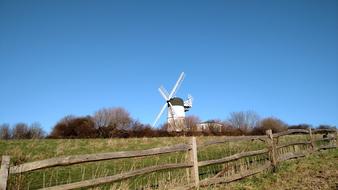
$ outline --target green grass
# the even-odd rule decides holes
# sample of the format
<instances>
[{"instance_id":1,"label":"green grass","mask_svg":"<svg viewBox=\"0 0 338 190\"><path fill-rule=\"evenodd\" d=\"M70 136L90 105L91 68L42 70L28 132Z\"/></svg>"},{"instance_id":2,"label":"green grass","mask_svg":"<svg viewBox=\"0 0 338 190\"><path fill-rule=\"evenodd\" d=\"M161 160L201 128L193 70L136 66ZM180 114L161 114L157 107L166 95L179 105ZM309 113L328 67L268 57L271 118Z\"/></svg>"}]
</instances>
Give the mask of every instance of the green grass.
<instances>
[{"instance_id":1,"label":"green grass","mask_svg":"<svg viewBox=\"0 0 338 190\"><path fill-rule=\"evenodd\" d=\"M111 152L133 150L142 150L157 147L168 146L180 143L187 143L185 138L155 138L151 139L146 138L142 139L75 139L55 140L51 139L41 140L26 140L0 141L0 155L11 155L11 164L15 165L27 162L55 157L58 156L86 154L92 153ZM78 181L117 174L128 171L149 166L170 163L181 163L186 161L186 154L182 153L172 153L168 154L141 158L123 159L95 162L62 167L58 167L39 170L20 175L11 175L10 182L10 189L33 189ZM137 177L128 181L128 187L134 189L139 186L148 186L157 185L161 179L168 180L173 173L180 179L185 176L185 170L170 170L172 171L157 173L155 177L153 174ZM115 183L117 189L124 184Z\"/></svg>"},{"instance_id":2,"label":"green grass","mask_svg":"<svg viewBox=\"0 0 338 190\"><path fill-rule=\"evenodd\" d=\"M55 139L33 140L18 140L0 141L0 155L11 155L11 165L17 165L23 163L60 156L122 151L135 150L141 150L158 147L168 146L183 143L189 143L190 137L165 137L163 138L144 138L122 139ZM137 158L112 160L73 165L64 167L57 167L30 172L20 175L11 175L9 189L35 189L89 179L113 175L132 170L149 166L171 163L178 163L187 162L187 154L184 152ZM139 176L118 182L97 187L100 189L172 189L176 186L187 184L188 178L186 169L175 169ZM237 142L231 142L204 147L198 146L198 160L200 161L220 158L241 152L261 149L266 148L266 143L259 141L241 141ZM199 169L201 180L215 175L226 167L230 171L223 175L230 175L239 171L246 167L255 167L267 161L268 155L259 155L237 160L224 164L220 164L203 167ZM299 135L279 139L281 144L292 141L304 140L305 136ZM223 137L197 137L197 145L202 144L207 141L219 139ZM290 147L283 151L295 151L309 148L307 146L295 148Z\"/></svg>"},{"instance_id":3,"label":"green grass","mask_svg":"<svg viewBox=\"0 0 338 190\"><path fill-rule=\"evenodd\" d=\"M338 149L334 149L330 150L327 150L315 153L305 158L301 158L296 160L290 160L279 164L275 174L270 171L260 174L235 182L228 184L224 184L206 188L202 188L205 189L228 190L232 189L237 190L251 190L255 189L260 190L268 190L272 189L276 190L293 189L315 190L322 189L333 190L337 189L338 185Z\"/></svg>"}]
</instances>

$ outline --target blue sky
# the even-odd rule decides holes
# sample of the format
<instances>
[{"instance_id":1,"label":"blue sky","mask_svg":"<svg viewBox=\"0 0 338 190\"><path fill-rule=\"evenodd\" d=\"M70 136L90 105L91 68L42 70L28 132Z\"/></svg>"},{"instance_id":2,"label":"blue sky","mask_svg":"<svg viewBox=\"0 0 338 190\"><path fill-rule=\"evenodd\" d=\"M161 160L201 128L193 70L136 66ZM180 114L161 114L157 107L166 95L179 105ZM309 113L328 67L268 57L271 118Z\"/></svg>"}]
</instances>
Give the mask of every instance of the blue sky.
<instances>
[{"instance_id":1,"label":"blue sky","mask_svg":"<svg viewBox=\"0 0 338 190\"><path fill-rule=\"evenodd\" d=\"M80 116L93 114L99 108L121 106L127 109L134 118L146 123L152 123L164 102L157 89L162 83L169 91L182 71L186 72L186 77L177 95L185 98L188 93L192 94L195 101L192 109L186 115L197 115L203 120L218 118L226 119L230 112L237 111L253 110L263 117L275 116L290 124L308 123L313 125L324 124L338 125L338 0L277 0L273 1L241 0L190 1L186 0L164 1L79 1L75 0L41 1L8 1L0 0L0 123L40 122L46 131L50 131L53 125L62 117L69 114Z\"/></svg>"}]
</instances>

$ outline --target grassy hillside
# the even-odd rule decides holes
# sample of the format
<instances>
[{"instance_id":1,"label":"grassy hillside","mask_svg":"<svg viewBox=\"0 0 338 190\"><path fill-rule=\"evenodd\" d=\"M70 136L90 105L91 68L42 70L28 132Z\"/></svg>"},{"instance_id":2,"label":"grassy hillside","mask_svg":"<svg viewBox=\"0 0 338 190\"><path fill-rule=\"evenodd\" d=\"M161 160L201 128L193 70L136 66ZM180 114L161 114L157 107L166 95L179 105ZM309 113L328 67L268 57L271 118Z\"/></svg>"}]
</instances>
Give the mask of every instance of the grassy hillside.
<instances>
[{"instance_id":1,"label":"grassy hillside","mask_svg":"<svg viewBox=\"0 0 338 190\"><path fill-rule=\"evenodd\" d=\"M186 142L186 138L155 138L151 139L146 138L142 139L62 139L56 140L52 139L40 140L24 140L0 141L0 155L11 155L11 164L19 164L32 161L67 155L77 155L95 153L111 152L131 150L140 150L177 144ZM180 163L185 161L185 153L172 153L170 154L141 158L112 160L81 164L63 167L58 167L30 172L22 175L11 175L10 182L10 189L34 189L73 182L100 177L112 175L135 169L153 165L157 165L167 163ZM134 178L115 184L113 188L117 189L125 186L133 188L140 186L150 186L154 184L159 184L156 180L168 178L168 174L164 172L163 174L159 173ZM185 175L184 170L176 171L176 175L181 177ZM104 190L109 186L103 186Z\"/></svg>"},{"instance_id":2,"label":"grassy hillside","mask_svg":"<svg viewBox=\"0 0 338 190\"><path fill-rule=\"evenodd\" d=\"M34 140L20 140L0 141L0 155L11 155L11 164L13 165L60 156L121 151L134 150L141 150L158 147L167 146L183 143L189 143L190 137L165 137L163 138L101 139L56 139ZM11 175L9 189L34 189L62 184L100 177L113 175L132 170L149 166L171 163L180 163L187 162L187 154L184 152L138 158L112 160L81 164L63 167L58 167L29 172L22 175ZM162 171L132 178L111 184L100 186L99 189L172 189L176 186L185 184L189 181L186 169L176 169L174 170ZM266 147L266 143L259 141L242 141L238 142L231 142L203 147L198 147L198 161L220 158L241 152L261 149ZM199 170L201 179L213 176L226 167L232 168L232 171L243 169L241 166L249 163L253 166L266 161L268 155L259 155L248 158L235 161L227 164L223 164L201 167ZM232 187L238 189L249 188L257 189L266 188L260 185L271 183L268 181L261 181L257 179L252 182L246 180ZM294 136L281 139L281 143L306 139L306 136ZM223 137L197 137L198 146L206 141L218 139ZM278 179L274 175L267 174L262 178L272 179ZM297 150L293 146L288 149ZM337 157L337 153L332 156Z\"/></svg>"},{"instance_id":3,"label":"grassy hillside","mask_svg":"<svg viewBox=\"0 0 338 190\"><path fill-rule=\"evenodd\" d=\"M263 190L288 190L286 189L292 190L296 189L303 190L334 190L338 189L338 149L335 149L318 152L313 154L308 157L284 162L280 164L276 172L277 173L268 172L260 174L235 182L228 184L224 184L207 188L203 188L204 190L208 189L225 190L235 189L236 190L252 190L256 189Z\"/></svg>"}]
</instances>

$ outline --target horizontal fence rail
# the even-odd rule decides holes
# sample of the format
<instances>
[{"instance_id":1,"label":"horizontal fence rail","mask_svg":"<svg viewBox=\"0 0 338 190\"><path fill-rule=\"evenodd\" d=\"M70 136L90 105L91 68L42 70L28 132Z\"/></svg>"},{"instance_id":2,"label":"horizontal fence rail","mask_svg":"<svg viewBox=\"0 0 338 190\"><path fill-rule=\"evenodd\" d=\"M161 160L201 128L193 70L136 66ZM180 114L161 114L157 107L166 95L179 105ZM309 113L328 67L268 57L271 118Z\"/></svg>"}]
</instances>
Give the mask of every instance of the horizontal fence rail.
<instances>
[{"instance_id":1,"label":"horizontal fence rail","mask_svg":"<svg viewBox=\"0 0 338 190\"><path fill-rule=\"evenodd\" d=\"M265 141L267 138L268 137L264 135L262 136L231 136L225 137L219 140L215 140L206 142L203 144L199 145L200 147L212 145L217 144L221 144L227 142L243 141L246 140L258 140Z\"/></svg>"},{"instance_id":2,"label":"horizontal fence rail","mask_svg":"<svg viewBox=\"0 0 338 190\"><path fill-rule=\"evenodd\" d=\"M166 164L149 166L118 174L111 176L102 177L65 184L43 188L45 190L77 189L80 188L92 187L127 179L133 177L160 171L164 170L179 169L186 168L187 172L188 180L187 184L183 186L174 189L190 189L196 187L201 187L219 183L226 183L241 179L261 172L270 168L275 169L279 163L291 159L300 158L319 150L337 148L337 130L333 129L317 129L313 130L301 129L289 129L291 130L273 134L271 130L267 130L266 135L258 136L240 136L222 137L222 139L209 141L202 143L197 146L196 137L192 137L190 143L142 150L126 151L66 156L58 157L11 166L10 165L10 156L2 156L2 160L0 172L0 190L6 190L7 186L7 182L10 174L19 174L52 167L63 166L92 162L116 159L142 157L152 156L177 152L186 152L187 161L183 163ZM259 150L241 152L217 159L198 161L198 149L211 145L217 144L223 147L222 143L242 141L252 141L259 140L266 144L267 148ZM226 171L226 167L215 176L200 180L200 176L199 171L200 167L208 167L213 165L230 163L239 160L260 155L267 154L267 159L258 161L262 164L248 167L243 171L241 170L237 173L232 173L227 176L218 175ZM285 144L279 144L279 137L298 133L307 135L307 140L295 142L288 142ZM326 133L323 135L318 135L314 136L315 133ZM304 147L301 152L297 146Z\"/></svg>"},{"instance_id":3,"label":"horizontal fence rail","mask_svg":"<svg viewBox=\"0 0 338 190\"><path fill-rule=\"evenodd\" d=\"M206 179L200 182L200 186L202 187L204 186L208 186L212 184L225 183L226 183L238 180L255 174L262 172L267 169L271 167L271 163L266 163L264 165L254 169L236 174L223 178L218 178Z\"/></svg>"},{"instance_id":4,"label":"horizontal fence rail","mask_svg":"<svg viewBox=\"0 0 338 190\"><path fill-rule=\"evenodd\" d=\"M304 153L297 153L289 152L283 155L278 158L278 162L280 162L295 158L301 157L305 157L307 155Z\"/></svg>"},{"instance_id":5,"label":"horizontal fence rail","mask_svg":"<svg viewBox=\"0 0 338 190\"><path fill-rule=\"evenodd\" d=\"M246 157L251 156L267 153L270 151L267 149L263 149L261 150L245 152L240 153L229 156L224 158L213 160L208 160L199 162L198 165L200 167L215 164L220 164L234 160L235 160Z\"/></svg>"},{"instance_id":6,"label":"horizontal fence rail","mask_svg":"<svg viewBox=\"0 0 338 190\"><path fill-rule=\"evenodd\" d=\"M323 145L316 148L317 152L318 150L327 149L337 148L337 145Z\"/></svg>"},{"instance_id":7,"label":"horizontal fence rail","mask_svg":"<svg viewBox=\"0 0 338 190\"><path fill-rule=\"evenodd\" d=\"M136 176L150 173L167 169L171 169L184 168L192 167L194 165L191 163L181 163L179 164L166 164L139 169L132 171L119 174L112 176L110 176L99 178L88 180L73 183L56 186L45 188L42 189L45 190L65 190L81 188L88 187L97 186L97 185L109 183L129 178Z\"/></svg>"},{"instance_id":8,"label":"horizontal fence rail","mask_svg":"<svg viewBox=\"0 0 338 190\"><path fill-rule=\"evenodd\" d=\"M282 145L277 146L276 148L278 149L290 146L301 145L310 145L311 143L311 141L302 141L300 142L293 142Z\"/></svg>"},{"instance_id":9,"label":"horizontal fence rail","mask_svg":"<svg viewBox=\"0 0 338 190\"><path fill-rule=\"evenodd\" d=\"M192 148L190 145L183 144L174 145L174 146L155 148L146 150L136 151L126 151L107 153L88 154L84 155L68 156L54 158L38 161L23 164L16 166L10 167L10 174L22 173L35 170L52 167L59 166L66 166L81 163L106 160L126 158L140 157L147 156L163 154L182 151L186 151Z\"/></svg>"},{"instance_id":10,"label":"horizontal fence rail","mask_svg":"<svg viewBox=\"0 0 338 190\"><path fill-rule=\"evenodd\" d=\"M292 129L282 132L273 134L274 139L275 138L283 136L292 134L297 133L303 133L308 134L309 132L309 130L301 129Z\"/></svg>"}]
</instances>

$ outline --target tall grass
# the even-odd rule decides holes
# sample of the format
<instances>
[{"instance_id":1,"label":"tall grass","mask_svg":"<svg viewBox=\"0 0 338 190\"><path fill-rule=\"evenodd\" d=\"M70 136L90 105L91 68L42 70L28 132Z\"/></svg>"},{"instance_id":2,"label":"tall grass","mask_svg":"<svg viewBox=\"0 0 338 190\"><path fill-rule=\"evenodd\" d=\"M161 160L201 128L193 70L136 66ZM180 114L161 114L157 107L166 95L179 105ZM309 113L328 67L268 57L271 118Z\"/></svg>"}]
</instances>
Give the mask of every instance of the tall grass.
<instances>
[{"instance_id":1,"label":"tall grass","mask_svg":"<svg viewBox=\"0 0 338 190\"><path fill-rule=\"evenodd\" d=\"M16 165L28 162L60 156L122 151L135 150L141 150L158 147L168 146L183 143L190 143L190 137L162 137L160 138L143 138L121 139L58 139L30 140L18 140L0 141L0 155L11 155L11 165ZM150 166L173 163L181 163L188 162L187 152L180 152L137 158L121 159L93 162L53 168L43 169L22 174L10 175L9 184L9 189L35 189L102 177L114 175ZM175 169L151 173L92 188L93 189L172 189L177 186L186 185L189 181L190 174L187 169ZM251 141L245 141L229 142L207 146L201 146L204 142L219 139L223 137L197 137L198 153L198 160L201 161L223 158L237 153L263 149L267 147L266 143L257 140ZM200 167L199 170L201 180L214 176L225 177L246 170L262 165L268 161L268 154L263 154L235 160L227 163ZM295 141L306 140L307 135L293 135L279 138L278 144L287 143L291 141ZM307 149L307 145L302 146L289 147L279 150L278 154L282 154L288 151L299 151Z\"/></svg>"}]
</instances>

